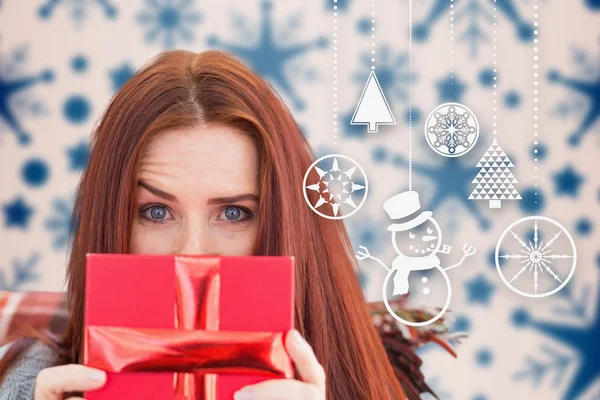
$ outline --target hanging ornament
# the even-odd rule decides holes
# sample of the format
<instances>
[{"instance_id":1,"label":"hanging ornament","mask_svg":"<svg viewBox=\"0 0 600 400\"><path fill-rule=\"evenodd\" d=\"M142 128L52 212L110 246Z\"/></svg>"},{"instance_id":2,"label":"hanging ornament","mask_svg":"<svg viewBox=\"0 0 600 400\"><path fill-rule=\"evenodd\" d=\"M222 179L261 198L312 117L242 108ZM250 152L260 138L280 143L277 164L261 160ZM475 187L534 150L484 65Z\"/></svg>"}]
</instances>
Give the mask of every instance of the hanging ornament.
<instances>
[{"instance_id":1,"label":"hanging ornament","mask_svg":"<svg viewBox=\"0 0 600 400\"><path fill-rule=\"evenodd\" d=\"M368 79L357 106L351 121L351 125L367 125L367 131L370 133L377 133L380 125L395 125L396 122L385 96L374 71L372 70L369 75Z\"/></svg>"},{"instance_id":2,"label":"hanging ornament","mask_svg":"<svg viewBox=\"0 0 600 400\"><path fill-rule=\"evenodd\" d=\"M520 195L512 184L518 183L510 170L514 165L497 143L495 138L492 144L482 157L476 167L481 169L472 182L477 185L468 198L474 200L489 200L489 208L501 208L501 200L508 200L521 199Z\"/></svg>"},{"instance_id":3,"label":"hanging ornament","mask_svg":"<svg viewBox=\"0 0 600 400\"><path fill-rule=\"evenodd\" d=\"M361 208L365 201L368 193L368 182L365 172L359 164L349 157L339 154L332 154L320 158L313 163L305 173L303 184L303 191L306 202L315 213L327 219L344 219L354 214Z\"/></svg>"},{"instance_id":4,"label":"hanging ornament","mask_svg":"<svg viewBox=\"0 0 600 400\"><path fill-rule=\"evenodd\" d=\"M572 237L562 225L552 219L540 216L530 216L518 220L505 229L496 246L495 259L497 269L503 282L513 291L524 296L534 298L546 297L557 292L565 286L574 274L577 256L575 245Z\"/></svg>"},{"instance_id":5,"label":"hanging ornament","mask_svg":"<svg viewBox=\"0 0 600 400\"><path fill-rule=\"evenodd\" d=\"M364 88L350 123L352 125L366 125L368 133L377 133L379 129L379 125L395 125L396 121L375 73L376 66L375 49L376 42L375 27L375 4L371 3L371 20L372 24L371 31L371 36L372 40L371 45L371 70Z\"/></svg>"},{"instance_id":6,"label":"hanging ornament","mask_svg":"<svg viewBox=\"0 0 600 400\"><path fill-rule=\"evenodd\" d=\"M516 221L506 228L498 240L495 253L495 263L499 274L503 282L514 292L526 297L535 298L547 297L561 290L573 276L576 267L577 253L574 241L569 232L559 223L551 218L540 216L529 216ZM539 107L538 70L538 29L534 31L535 38L533 74L534 97L533 102L534 153L537 153L539 121L538 111ZM498 151L499 147L495 151L496 157L489 156L486 162L489 164L490 157L500 169L505 172L507 165L497 161L505 160ZM534 169L535 187L537 187L538 169L536 156ZM534 8L536 21L534 25L537 27L537 15L538 4ZM482 170L474 182L489 179L479 178L482 172L489 173ZM510 175L505 178L510 181ZM539 194L535 190L535 197ZM512 192L511 188L505 190ZM485 155L482 160L486 159Z\"/></svg>"},{"instance_id":7,"label":"hanging ornament","mask_svg":"<svg viewBox=\"0 0 600 400\"><path fill-rule=\"evenodd\" d=\"M418 192L412 190L412 117L412 47L412 0L409 0L409 71L408 170L408 191L394 195L382 205L388 215L391 223L386 229L391 232L391 243L397 255L390 265L372 255L365 246L360 245L356 255L359 260L369 259L375 261L385 268L387 272L382 288L383 301L390 315L399 322L409 326L425 326L433 323L443 316L447 310L451 301L452 291L451 283L447 271L462 265L466 258L475 254L476 248L465 243L462 249L462 258L452 265L443 268L439 255L449 255L452 247L442 243L442 231L432 212L422 209ZM436 305L436 310L428 319L417 321L411 320L409 316L398 314L391 305L396 300L388 297L399 296L422 295L437 295L435 302L442 298L443 304ZM424 271L431 272L435 278L430 281L430 277L420 275ZM434 284L435 281L444 283L442 285Z\"/></svg>"},{"instance_id":8,"label":"hanging ornament","mask_svg":"<svg viewBox=\"0 0 600 400\"><path fill-rule=\"evenodd\" d=\"M479 124L477 119L472 111L464 105L457 103L445 103L435 108L429 115L426 121L424 131L427 142L432 149L437 153L446 157L458 157L466 154L473 148L479 137Z\"/></svg>"}]
</instances>

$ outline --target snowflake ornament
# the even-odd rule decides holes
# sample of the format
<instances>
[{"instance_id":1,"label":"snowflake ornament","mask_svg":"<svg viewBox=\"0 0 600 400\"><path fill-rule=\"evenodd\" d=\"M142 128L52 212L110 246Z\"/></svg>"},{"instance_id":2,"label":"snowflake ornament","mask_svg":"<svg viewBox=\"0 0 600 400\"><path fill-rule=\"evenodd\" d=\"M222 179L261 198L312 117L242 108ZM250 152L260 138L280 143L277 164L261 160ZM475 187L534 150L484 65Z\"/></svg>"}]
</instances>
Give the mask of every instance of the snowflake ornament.
<instances>
[{"instance_id":1,"label":"snowflake ornament","mask_svg":"<svg viewBox=\"0 0 600 400\"><path fill-rule=\"evenodd\" d=\"M346 156L338 154L332 154L320 158L313 163L305 173L303 185L303 191L306 202L315 213L327 219L343 219L352 215L360 209L366 199L368 188L367 177L361 166L354 160Z\"/></svg>"},{"instance_id":2,"label":"snowflake ornament","mask_svg":"<svg viewBox=\"0 0 600 400\"><path fill-rule=\"evenodd\" d=\"M474 114L470 109L463 105L458 103L446 103L439 106L430 113L425 124L425 136L430 147L437 153L446 157L459 157L469 152L473 147L477 141L479 136L479 124Z\"/></svg>"},{"instance_id":3,"label":"snowflake ornament","mask_svg":"<svg viewBox=\"0 0 600 400\"><path fill-rule=\"evenodd\" d=\"M497 244L495 256L496 266L501 278L508 287L515 292L524 296L534 298L546 297L557 292L565 286L571 278L575 270L576 264L576 248L571 235L563 226L550 218L538 216L530 216L518 220L509 226L502 234ZM528 274L531 278L527 279Z\"/></svg>"}]
</instances>

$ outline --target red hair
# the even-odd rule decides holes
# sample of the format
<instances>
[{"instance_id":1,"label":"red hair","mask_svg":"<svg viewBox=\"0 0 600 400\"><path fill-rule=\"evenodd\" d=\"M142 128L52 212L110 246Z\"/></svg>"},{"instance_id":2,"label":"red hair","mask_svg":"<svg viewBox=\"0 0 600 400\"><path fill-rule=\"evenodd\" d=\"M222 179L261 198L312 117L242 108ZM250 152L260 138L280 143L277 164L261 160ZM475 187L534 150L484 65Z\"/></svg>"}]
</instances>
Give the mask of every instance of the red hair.
<instances>
[{"instance_id":1,"label":"red hair","mask_svg":"<svg viewBox=\"0 0 600 400\"><path fill-rule=\"evenodd\" d=\"M77 221L67 270L70 323L64 339L59 342L65 362L80 362L83 339L85 265L85 253L129 253L134 213L134 191L137 168L142 149L150 137L166 130L208 124L219 124L236 127L254 137L260 160L259 230L254 252L261 255L290 255L296 258L296 327L312 346L327 375L327 398L335 400L364 400L405 399L404 394L393 371L380 339L370 319L360 287L355 275L356 262L343 222L320 218L306 205L302 192L303 175L314 159L311 149L286 106L267 83L229 54L218 51L196 53L185 51L169 51L161 54L137 73L116 93L91 137L91 158L78 187L72 220ZM7 368L4 360L0 365L0 376Z\"/></svg>"}]
</instances>

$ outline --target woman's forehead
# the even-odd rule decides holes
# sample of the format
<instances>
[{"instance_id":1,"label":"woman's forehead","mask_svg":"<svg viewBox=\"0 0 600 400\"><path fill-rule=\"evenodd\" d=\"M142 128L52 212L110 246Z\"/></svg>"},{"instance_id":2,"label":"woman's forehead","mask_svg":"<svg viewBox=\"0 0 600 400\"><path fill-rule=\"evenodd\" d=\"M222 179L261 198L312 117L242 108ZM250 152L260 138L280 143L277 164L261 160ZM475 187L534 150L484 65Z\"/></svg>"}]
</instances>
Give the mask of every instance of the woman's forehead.
<instances>
[{"instance_id":1,"label":"woman's forehead","mask_svg":"<svg viewBox=\"0 0 600 400\"><path fill-rule=\"evenodd\" d=\"M258 194L258 153L254 142L249 135L235 128L219 125L205 125L195 127L161 132L151 139L143 150L138 171L138 179L151 180L161 185L167 185L171 188L191 191L199 190L206 194L215 191L222 195L224 191L235 195L242 192Z\"/></svg>"}]
</instances>

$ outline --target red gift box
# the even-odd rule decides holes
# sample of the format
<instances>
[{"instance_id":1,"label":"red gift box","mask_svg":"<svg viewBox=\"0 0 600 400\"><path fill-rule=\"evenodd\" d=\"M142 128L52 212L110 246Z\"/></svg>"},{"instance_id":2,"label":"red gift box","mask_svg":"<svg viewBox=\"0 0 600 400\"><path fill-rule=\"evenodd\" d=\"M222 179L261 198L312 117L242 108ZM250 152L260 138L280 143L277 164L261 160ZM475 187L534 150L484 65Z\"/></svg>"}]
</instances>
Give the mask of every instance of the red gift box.
<instances>
[{"instance_id":1,"label":"red gift box","mask_svg":"<svg viewBox=\"0 0 600 400\"><path fill-rule=\"evenodd\" d=\"M244 386L274 378L293 378L293 366L283 346L286 332L293 327L294 261L292 257L221 257L87 254L84 364L109 371L106 385L102 389L85 394L89 400L174 399L231 400L234 392Z\"/></svg>"}]
</instances>

